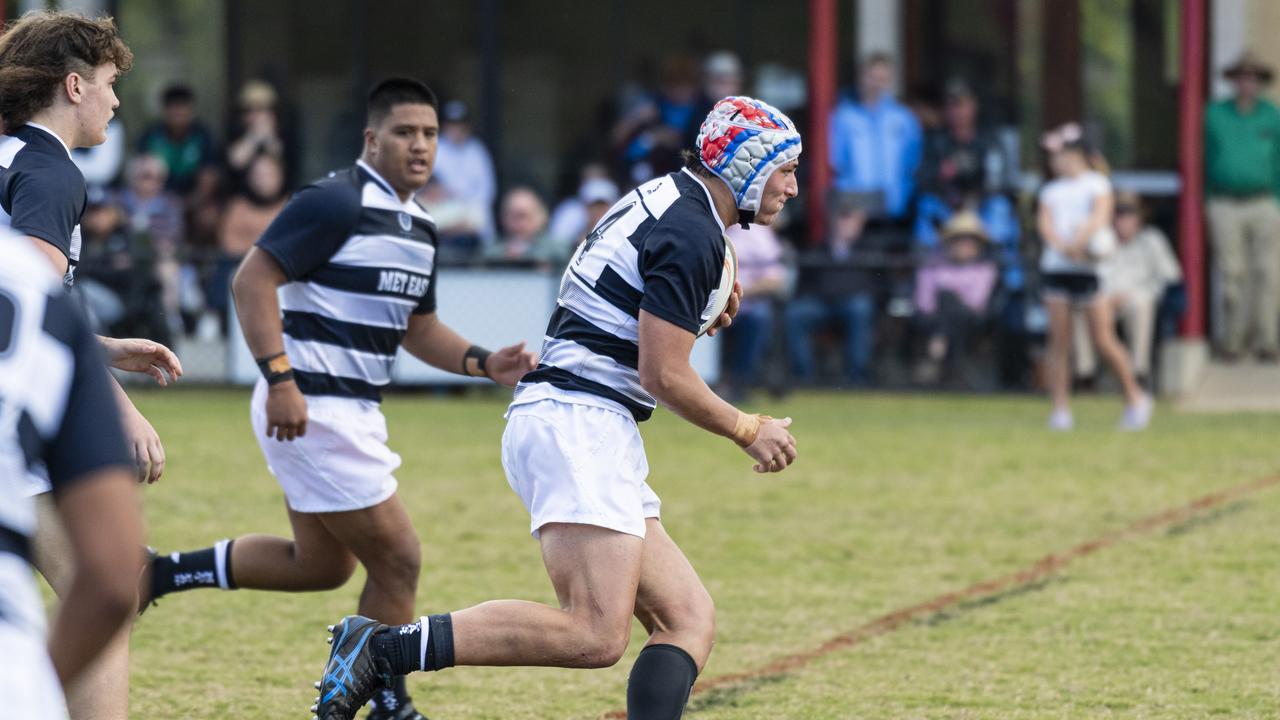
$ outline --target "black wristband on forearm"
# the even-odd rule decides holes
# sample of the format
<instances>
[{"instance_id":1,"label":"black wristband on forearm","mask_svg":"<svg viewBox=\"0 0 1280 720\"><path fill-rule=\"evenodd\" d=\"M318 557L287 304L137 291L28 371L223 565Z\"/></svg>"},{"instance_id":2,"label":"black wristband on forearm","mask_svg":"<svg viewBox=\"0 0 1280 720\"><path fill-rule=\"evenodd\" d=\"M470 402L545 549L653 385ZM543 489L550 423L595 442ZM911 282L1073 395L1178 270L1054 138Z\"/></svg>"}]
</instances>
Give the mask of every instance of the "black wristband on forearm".
<instances>
[{"instance_id":1,"label":"black wristband on forearm","mask_svg":"<svg viewBox=\"0 0 1280 720\"><path fill-rule=\"evenodd\" d=\"M255 360L268 385L272 385L294 379L294 372L286 354L283 352Z\"/></svg>"},{"instance_id":2,"label":"black wristband on forearm","mask_svg":"<svg viewBox=\"0 0 1280 720\"><path fill-rule=\"evenodd\" d=\"M464 354L462 362L462 374L475 377L489 377L486 368L487 359L493 353L476 345L471 345Z\"/></svg>"}]
</instances>

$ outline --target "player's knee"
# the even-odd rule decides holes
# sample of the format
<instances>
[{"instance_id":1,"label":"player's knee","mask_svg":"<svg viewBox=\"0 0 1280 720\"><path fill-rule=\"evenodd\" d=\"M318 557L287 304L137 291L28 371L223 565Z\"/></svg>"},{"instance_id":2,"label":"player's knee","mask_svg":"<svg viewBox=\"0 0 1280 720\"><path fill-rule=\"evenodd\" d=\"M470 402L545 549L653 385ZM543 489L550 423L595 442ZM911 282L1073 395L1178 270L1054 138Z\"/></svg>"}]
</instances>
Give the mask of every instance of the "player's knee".
<instances>
[{"instance_id":1,"label":"player's knee","mask_svg":"<svg viewBox=\"0 0 1280 720\"><path fill-rule=\"evenodd\" d=\"M421 572L421 548L414 537L412 542L398 542L381 553L376 564L367 566L369 573L379 584L416 587Z\"/></svg>"},{"instance_id":2,"label":"player's knee","mask_svg":"<svg viewBox=\"0 0 1280 720\"><path fill-rule=\"evenodd\" d=\"M582 667L595 669L611 667L619 662L625 652L630 640L630 624L620 624L616 627L602 628L595 631L583 646L582 657Z\"/></svg>"},{"instance_id":3,"label":"player's knee","mask_svg":"<svg viewBox=\"0 0 1280 720\"><path fill-rule=\"evenodd\" d=\"M356 566L355 558L345 557L340 559L328 562L319 567L313 569L311 576L313 590L319 591L336 589L343 586L353 576Z\"/></svg>"}]
</instances>

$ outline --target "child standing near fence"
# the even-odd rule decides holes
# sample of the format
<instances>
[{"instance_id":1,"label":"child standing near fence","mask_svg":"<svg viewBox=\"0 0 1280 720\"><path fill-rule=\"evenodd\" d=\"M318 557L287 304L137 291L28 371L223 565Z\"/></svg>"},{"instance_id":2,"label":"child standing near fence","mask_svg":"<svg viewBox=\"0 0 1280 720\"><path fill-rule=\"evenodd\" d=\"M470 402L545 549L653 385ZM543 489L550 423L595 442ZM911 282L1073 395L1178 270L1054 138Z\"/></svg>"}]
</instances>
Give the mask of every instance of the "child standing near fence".
<instances>
[{"instance_id":1,"label":"child standing near fence","mask_svg":"<svg viewBox=\"0 0 1280 720\"><path fill-rule=\"evenodd\" d=\"M1109 364L1122 385L1126 406L1120 425L1123 430L1141 430L1149 424L1154 404L1137 382L1125 352L1115 332L1113 309L1100 295L1097 261L1114 250L1115 240L1111 227L1114 205L1110 180L1092 167L1080 125L1069 124L1046 135L1043 142L1054 178L1041 189L1038 198L1038 229L1044 245L1040 262L1042 294L1049 318L1049 334L1047 364L1049 389L1053 407L1048 424L1052 430L1072 430L1074 421L1070 406L1070 356L1072 332L1072 310L1079 307L1085 314L1095 346Z\"/></svg>"}]
</instances>

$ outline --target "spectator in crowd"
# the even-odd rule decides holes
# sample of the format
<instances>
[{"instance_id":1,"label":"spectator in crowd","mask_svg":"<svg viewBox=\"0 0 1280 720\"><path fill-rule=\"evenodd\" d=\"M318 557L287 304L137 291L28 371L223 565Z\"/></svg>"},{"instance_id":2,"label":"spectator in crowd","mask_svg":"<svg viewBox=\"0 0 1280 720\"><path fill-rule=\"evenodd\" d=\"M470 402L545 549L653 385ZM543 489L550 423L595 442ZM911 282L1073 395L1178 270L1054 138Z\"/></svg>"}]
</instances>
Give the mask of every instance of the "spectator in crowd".
<instances>
[{"instance_id":1,"label":"spectator in crowd","mask_svg":"<svg viewBox=\"0 0 1280 720\"><path fill-rule=\"evenodd\" d=\"M444 104L441 114L441 130L435 162L433 176L439 179L443 189L452 201L473 207L472 212L483 219L480 235L486 245L491 244L494 235L493 218L494 203L497 197L497 182L492 158L484 143L473 134L469 107L460 100L452 100Z\"/></svg>"},{"instance_id":2,"label":"spectator in crowd","mask_svg":"<svg viewBox=\"0 0 1280 720\"><path fill-rule=\"evenodd\" d=\"M1280 111L1260 93L1273 79L1273 70L1252 53L1246 53L1223 72L1234 84L1235 96L1209 105L1205 118L1205 157L1210 235L1224 302L1221 353L1229 362L1238 359L1245 350L1250 334L1259 359L1274 363L1280 354L1280 204Z\"/></svg>"},{"instance_id":3,"label":"spectator in crowd","mask_svg":"<svg viewBox=\"0 0 1280 720\"><path fill-rule=\"evenodd\" d=\"M1116 194L1114 229L1118 243L1116 252L1101 261L1100 272L1103 295L1119 319L1129 346L1130 361L1141 385L1149 386L1155 323L1158 306L1166 289L1182 280L1181 268L1166 236L1158 227L1146 223L1141 199L1136 193L1125 191ZM1096 373L1096 357L1082 322L1076 322L1076 369L1079 376L1088 377Z\"/></svg>"},{"instance_id":4,"label":"spectator in crowd","mask_svg":"<svg viewBox=\"0 0 1280 720\"><path fill-rule=\"evenodd\" d=\"M1101 294L1097 267L1098 259L1113 250L1114 234L1111 228L1114 203L1109 178L1090 168L1088 150L1080 125L1070 124L1047 134L1044 140L1054 178L1040 190L1037 227L1044 244L1040 265L1043 297L1049 317L1048 377L1053 408L1049 423L1052 430L1071 430L1074 424L1069 404L1072 309L1081 309L1087 318L1094 343L1121 382L1127 406L1121 422L1122 429L1137 430L1147 427L1153 407L1152 401L1137 382L1127 356L1116 335L1112 305Z\"/></svg>"},{"instance_id":5,"label":"spectator in crowd","mask_svg":"<svg viewBox=\"0 0 1280 720\"><path fill-rule=\"evenodd\" d=\"M1012 188L1013 169L994 131L980 124L980 109L976 95L968 83L960 79L952 79L946 88L942 127L927 134L924 143L924 151L919 173L919 196L914 227L914 236L917 247L927 251L938 247L939 229L957 213L967 209L978 215L990 241L994 243L1004 269L1004 286L1012 290L1022 288L1022 272L1018 247L1020 231L1016 211L1008 193Z\"/></svg>"},{"instance_id":6,"label":"spectator in crowd","mask_svg":"<svg viewBox=\"0 0 1280 720\"><path fill-rule=\"evenodd\" d=\"M989 252L990 239L981 219L972 211L962 211L952 216L942 230L942 247L917 270L914 301L919 323L926 339L923 379L931 379L940 368L944 379L958 381L972 349L972 343L991 317L990 304L998 279L997 267Z\"/></svg>"},{"instance_id":7,"label":"spectator in crowd","mask_svg":"<svg viewBox=\"0 0 1280 720\"><path fill-rule=\"evenodd\" d=\"M584 168L584 179L576 195L561 202L556 208L549 225L549 233L560 250L566 256L570 254L599 220L605 211L617 201L620 195L617 185L606 177Z\"/></svg>"},{"instance_id":8,"label":"spectator in crowd","mask_svg":"<svg viewBox=\"0 0 1280 720\"><path fill-rule=\"evenodd\" d=\"M114 118L108 124L105 142L98 146L73 148L71 152L73 160L81 171L88 188L103 191L116 182L121 172L124 162L126 150L126 134L122 121L118 118Z\"/></svg>"},{"instance_id":9,"label":"spectator in crowd","mask_svg":"<svg viewBox=\"0 0 1280 720\"><path fill-rule=\"evenodd\" d=\"M642 96L632 103L612 132L613 145L620 150L625 173L630 182L638 184L681 167L680 151L692 145L703 116L697 114L705 105L698 82L698 65L693 59L685 55L671 55L662 63L660 88L656 94Z\"/></svg>"},{"instance_id":10,"label":"spectator in crowd","mask_svg":"<svg viewBox=\"0 0 1280 720\"><path fill-rule=\"evenodd\" d=\"M265 81L255 79L245 83L239 94L238 103L239 114L238 119L239 135L227 145L227 165L234 177L242 184L247 184L249 168L256 158L263 155L271 156L284 172L281 180L288 177L292 159L288 156L285 140L281 131L278 107L278 96L273 86Z\"/></svg>"},{"instance_id":11,"label":"spectator in crowd","mask_svg":"<svg viewBox=\"0 0 1280 720\"><path fill-rule=\"evenodd\" d=\"M186 214L186 239L191 247L203 250L216 247L216 231L220 218L221 157L211 132L196 116L196 96L190 86L178 83L170 86L163 91L161 99L161 119L147 127L138 142L138 154L159 157L166 167L165 189L180 199Z\"/></svg>"},{"instance_id":12,"label":"spectator in crowd","mask_svg":"<svg viewBox=\"0 0 1280 720\"><path fill-rule=\"evenodd\" d=\"M741 304L732 325L723 331L728 350L724 353L730 397L739 397L749 388L758 383L759 370L774 329L774 301L785 290L787 271L783 258L783 247L772 226L751 224L747 230L736 224L725 231L736 250L738 266L737 278L742 290Z\"/></svg>"},{"instance_id":13,"label":"spectator in crowd","mask_svg":"<svg viewBox=\"0 0 1280 720\"><path fill-rule=\"evenodd\" d=\"M245 169L245 183L227 201L218 235L218 257L207 287L207 308L217 314L220 327L225 334L228 319L230 282L241 261L284 206L286 199L284 166L280 157L271 153L261 153L252 158Z\"/></svg>"},{"instance_id":14,"label":"spectator in crowd","mask_svg":"<svg viewBox=\"0 0 1280 720\"><path fill-rule=\"evenodd\" d=\"M136 247L132 236L125 231L123 214L103 189L90 188L81 224L82 238L81 265L76 288L83 295L95 333L116 337L126 336L145 337L167 345L171 339L157 300L159 287L151 267L150 258Z\"/></svg>"},{"instance_id":15,"label":"spectator in crowd","mask_svg":"<svg viewBox=\"0 0 1280 720\"><path fill-rule=\"evenodd\" d=\"M482 236L491 220L490 212L484 207L454 198L440 180L433 175L417 195L417 199L432 216L436 223L438 234L438 262L445 264L466 264L477 257L483 246Z\"/></svg>"},{"instance_id":16,"label":"spectator in crowd","mask_svg":"<svg viewBox=\"0 0 1280 720\"><path fill-rule=\"evenodd\" d=\"M499 242L487 249L484 256L487 261L502 263L529 264L545 267L550 267L564 260L564 255L558 251L554 242L546 232L547 209L535 191L527 187L520 186L509 190L502 199L500 213L502 236Z\"/></svg>"},{"instance_id":17,"label":"spectator in crowd","mask_svg":"<svg viewBox=\"0 0 1280 720\"><path fill-rule=\"evenodd\" d=\"M804 253L800 257L796 294L785 308L787 354L793 378L799 383L809 383L816 379L818 370L813 349L815 337L822 330L830 328L842 332L844 359L844 379L855 387L868 385L871 380L871 359L877 289L873 272L884 249L875 245L875 236L863 236L862 230L866 209L854 206L842 206L834 209L831 236L823 249Z\"/></svg>"},{"instance_id":18,"label":"spectator in crowd","mask_svg":"<svg viewBox=\"0 0 1280 720\"><path fill-rule=\"evenodd\" d=\"M149 258L161 289L161 302L170 330L176 334L182 329L183 289L196 281L193 269L182 267L184 234L183 208L180 200L166 189L167 167L163 159L153 155L144 154L132 158L126 167L127 186L118 196L117 202L125 219L126 226L140 252ZM198 302L186 302L187 310L195 310Z\"/></svg>"},{"instance_id":19,"label":"spectator in crowd","mask_svg":"<svg viewBox=\"0 0 1280 720\"><path fill-rule=\"evenodd\" d=\"M704 60L702 66L703 97L708 109L724 97L741 95L743 90L743 71L741 63L737 55L729 51L719 51L709 54ZM693 146L696 137L691 139L689 146Z\"/></svg>"},{"instance_id":20,"label":"spectator in crowd","mask_svg":"<svg viewBox=\"0 0 1280 720\"><path fill-rule=\"evenodd\" d=\"M217 181L216 170L219 159L212 133L196 118L196 98L193 90L185 84L174 84L164 90L161 97L161 119L150 126L143 132L137 147L138 154L160 157L166 167L165 189L185 199L194 194L212 192Z\"/></svg>"},{"instance_id":21,"label":"spectator in crowd","mask_svg":"<svg viewBox=\"0 0 1280 720\"><path fill-rule=\"evenodd\" d=\"M879 199L868 211L862 211L863 219L886 220L893 224L904 224L907 220L915 187L915 175L920 164L922 149L922 130L917 120L908 109L893 97L894 65L890 55L878 52L868 56L863 63L858 97L846 96L838 102L832 114L830 126L830 161L834 172L833 185L836 190L874 195Z\"/></svg>"}]
</instances>

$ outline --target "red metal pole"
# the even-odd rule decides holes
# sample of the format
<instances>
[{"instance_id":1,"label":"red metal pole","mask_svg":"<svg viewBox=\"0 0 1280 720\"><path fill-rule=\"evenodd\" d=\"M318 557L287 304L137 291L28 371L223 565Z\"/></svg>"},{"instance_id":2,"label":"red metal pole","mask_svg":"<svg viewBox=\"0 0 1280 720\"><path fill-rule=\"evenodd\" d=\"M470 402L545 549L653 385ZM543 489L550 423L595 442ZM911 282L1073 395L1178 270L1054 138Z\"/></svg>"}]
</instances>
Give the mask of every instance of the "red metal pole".
<instances>
[{"instance_id":1,"label":"red metal pole","mask_svg":"<svg viewBox=\"0 0 1280 720\"><path fill-rule=\"evenodd\" d=\"M809 129L803 139L805 161L810 179L806 201L809 212L809 243L813 245L823 241L826 229L826 198L831 176L828 143L828 124L836 93L836 67L838 14L836 0L810 0L809 5Z\"/></svg>"},{"instance_id":2,"label":"red metal pole","mask_svg":"<svg viewBox=\"0 0 1280 720\"><path fill-rule=\"evenodd\" d=\"M1185 0L1182 4L1181 33L1181 82L1179 90L1179 147L1181 190L1178 212L1179 248L1184 270L1187 306L1180 328L1181 337L1192 339L1203 338L1205 334L1205 249L1203 215L1203 118L1205 101L1206 13L1206 0Z\"/></svg>"}]
</instances>

